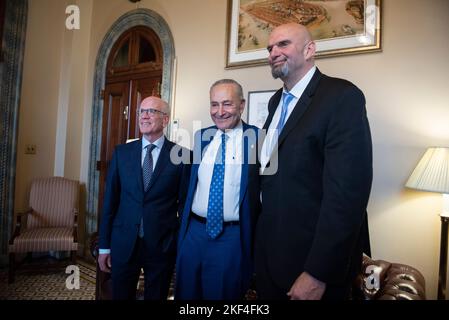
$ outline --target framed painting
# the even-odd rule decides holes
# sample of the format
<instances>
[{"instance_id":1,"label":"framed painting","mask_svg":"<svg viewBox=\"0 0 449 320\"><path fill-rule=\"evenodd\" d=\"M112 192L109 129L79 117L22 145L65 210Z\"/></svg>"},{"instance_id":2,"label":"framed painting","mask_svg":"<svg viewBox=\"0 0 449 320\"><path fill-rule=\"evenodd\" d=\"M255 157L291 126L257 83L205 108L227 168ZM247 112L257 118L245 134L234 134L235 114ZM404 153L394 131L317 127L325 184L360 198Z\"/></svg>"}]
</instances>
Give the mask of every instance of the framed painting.
<instances>
[{"instance_id":1,"label":"framed painting","mask_svg":"<svg viewBox=\"0 0 449 320\"><path fill-rule=\"evenodd\" d=\"M381 51L381 0L228 0L227 39L227 51L226 68L235 68L267 64L268 53L266 49L269 35L274 28L282 24L292 22L300 23L306 26L311 32L317 48L316 53L316 58L376 51Z\"/></svg>"},{"instance_id":2,"label":"framed painting","mask_svg":"<svg viewBox=\"0 0 449 320\"><path fill-rule=\"evenodd\" d=\"M248 116L247 123L259 127L261 130L268 116L268 104L269 100L277 90L267 90L265 91L252 91L248 92L248 96L247 111Z\"/></svg>"}]
</instances>

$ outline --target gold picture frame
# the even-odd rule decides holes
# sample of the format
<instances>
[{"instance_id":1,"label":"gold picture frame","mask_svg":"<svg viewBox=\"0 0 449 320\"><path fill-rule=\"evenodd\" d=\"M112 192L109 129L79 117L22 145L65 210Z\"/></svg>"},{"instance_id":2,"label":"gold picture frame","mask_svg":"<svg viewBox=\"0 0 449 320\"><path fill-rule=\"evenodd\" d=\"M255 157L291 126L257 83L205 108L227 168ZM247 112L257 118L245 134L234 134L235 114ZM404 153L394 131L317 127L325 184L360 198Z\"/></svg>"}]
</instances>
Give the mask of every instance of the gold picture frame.
<instances>
[{"instance_id":1,"label":"gold picture frame","mask_svg":"<svg viewBox=\"0 0 449 320\"><path fill-rule=\"evenodd\" d=\"M228 0L226 63L226 69L263 65L268 63L267 59L268 55L266 48L269 34L273 28L280 24L290 22L298 22L307 26L313 35L317 46L316 57L320 58L341 55L381 51L381 0L260 0Z\"/></svg>"}]
</instances>

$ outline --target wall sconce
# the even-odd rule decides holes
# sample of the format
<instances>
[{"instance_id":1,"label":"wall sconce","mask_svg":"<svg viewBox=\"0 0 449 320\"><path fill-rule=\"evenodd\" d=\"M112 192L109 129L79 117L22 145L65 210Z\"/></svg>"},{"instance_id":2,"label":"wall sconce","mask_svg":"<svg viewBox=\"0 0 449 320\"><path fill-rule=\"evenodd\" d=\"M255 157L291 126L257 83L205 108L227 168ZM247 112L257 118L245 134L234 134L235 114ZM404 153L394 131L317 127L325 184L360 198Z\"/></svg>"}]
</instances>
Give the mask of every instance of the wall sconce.
<instances>
[{"instance_id":1,"label":"wall sconce","mask_svg":"<svg viewBox=\"0 0 449 320\"><path fill-rule=\"evenodd\" d=\"M440 212L441 222L440 258L439 268L438 300L445 300L446 296L447 266L448 240L449 208L449 148L439 147L430 147L426 152L419 162L409 178L405 186L409 188L414 189L431 192L443 193L443 209L441 214Z\"/></svg>"}]
</instances>

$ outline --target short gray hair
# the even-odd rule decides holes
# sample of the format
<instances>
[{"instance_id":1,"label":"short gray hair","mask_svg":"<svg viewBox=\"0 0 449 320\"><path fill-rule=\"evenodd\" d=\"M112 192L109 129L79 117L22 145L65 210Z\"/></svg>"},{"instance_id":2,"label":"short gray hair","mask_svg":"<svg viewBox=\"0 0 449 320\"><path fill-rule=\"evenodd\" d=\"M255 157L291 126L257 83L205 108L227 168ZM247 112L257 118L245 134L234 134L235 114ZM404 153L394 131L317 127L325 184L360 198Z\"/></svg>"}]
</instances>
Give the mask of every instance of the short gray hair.
<instances>
[{"instance_id":1,"label":"short gray hair","mask_svg":"<svg viewBox=\"0 0 449 320\"><path fill-rule=\"evenodd\" d=\"M243 90L241 85L236 81L232 79L220 79L222 80L215 81L210 88L210 93L214 87L218 85L225 84L231 84L235 85L237 89L237 93L238 97L242 100L245 100L243 96Z\"/></svg>"}]
</instances>

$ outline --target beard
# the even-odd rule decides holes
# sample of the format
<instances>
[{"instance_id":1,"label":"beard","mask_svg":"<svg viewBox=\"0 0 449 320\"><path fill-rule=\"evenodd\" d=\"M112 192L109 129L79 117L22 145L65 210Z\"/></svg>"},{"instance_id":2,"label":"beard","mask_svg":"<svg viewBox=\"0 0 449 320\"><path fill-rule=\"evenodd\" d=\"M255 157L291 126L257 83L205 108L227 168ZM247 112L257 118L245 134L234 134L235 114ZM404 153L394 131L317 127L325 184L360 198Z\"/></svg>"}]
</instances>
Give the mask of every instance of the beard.
<instances>
[{"instance_id":1,"label":"beard","mask_svg":"<svg viewBox=\"0 0 449 320\"><path fill-rule=\"evenodd\" d=\"M281 78L281 79L286 77L287 76L289 72L289 68L287 63L285 62L282 66L278 66L276 67L272 66L271 71L272 75L274 79Z\"/></svg>"}]
</instances>

